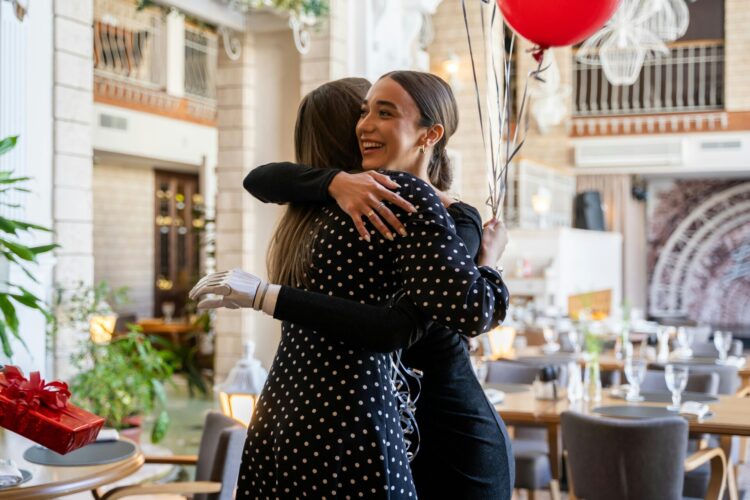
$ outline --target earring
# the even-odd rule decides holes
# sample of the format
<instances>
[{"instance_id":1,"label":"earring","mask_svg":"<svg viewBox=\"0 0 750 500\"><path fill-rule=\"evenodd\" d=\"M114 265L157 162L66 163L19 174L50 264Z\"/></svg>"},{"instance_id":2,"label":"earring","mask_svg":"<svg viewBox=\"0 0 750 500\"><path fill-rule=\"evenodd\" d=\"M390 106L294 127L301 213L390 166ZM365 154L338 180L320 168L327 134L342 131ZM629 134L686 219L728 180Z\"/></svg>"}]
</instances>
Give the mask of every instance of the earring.
<instances>
[{"instance_id":1,"label":"earring","mask_svg":"<svg viewBox=\"0 0 750 500\"><path fill-rule=\"evenodd\" d=\"M424 145L420 145L419 150L420 154L424 154L425 150L425 146Z\"/></svg>"}]
</instances>

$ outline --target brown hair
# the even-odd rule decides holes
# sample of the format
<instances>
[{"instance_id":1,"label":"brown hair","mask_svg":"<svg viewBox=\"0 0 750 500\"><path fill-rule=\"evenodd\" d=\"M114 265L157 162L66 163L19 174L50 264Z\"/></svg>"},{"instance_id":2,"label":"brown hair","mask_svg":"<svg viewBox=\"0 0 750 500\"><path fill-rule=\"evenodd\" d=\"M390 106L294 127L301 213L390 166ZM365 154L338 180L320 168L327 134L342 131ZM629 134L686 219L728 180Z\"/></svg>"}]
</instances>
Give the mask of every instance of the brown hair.
<instances>
[{"instance_id":1,"label":"brown hair","mask_svg":"<svg viewBox=\"0 0 750 500\"><path fill-rule=\"evenodd\" d=\"M321 85L304 97L298 109L294 135L296 162L318 168L334 168L349 170L361 168L362 160L355 129L360 113L360 107L371 84L364 78L345 78ZM306 274L311 259L312 245L316 235L315 216L318 212L317 205L299 204L289 204L274 233L268 250L267 263L270 282L294 287L310 286Z\"/></svg>"},{"instance_id":2,"label":"brown hair","mask_svg":"<svg viewBox=\"0 0 750 500\"><path fill-rule=\"evenodd\" d=\"M386 74L380 78L390 78L400 85L414 100L421 115L419 123L420 127L430 127L437 124L443 125L444 135L434 146L428 167L428 175L431 183L439 190L448 190L453 182L453 170L445 149L448 141L455 132L458 126L458 107L453 93L450 87L444 80L437 76L429 73L414 71L394 71Z\"/></svg>"}]
</instances>

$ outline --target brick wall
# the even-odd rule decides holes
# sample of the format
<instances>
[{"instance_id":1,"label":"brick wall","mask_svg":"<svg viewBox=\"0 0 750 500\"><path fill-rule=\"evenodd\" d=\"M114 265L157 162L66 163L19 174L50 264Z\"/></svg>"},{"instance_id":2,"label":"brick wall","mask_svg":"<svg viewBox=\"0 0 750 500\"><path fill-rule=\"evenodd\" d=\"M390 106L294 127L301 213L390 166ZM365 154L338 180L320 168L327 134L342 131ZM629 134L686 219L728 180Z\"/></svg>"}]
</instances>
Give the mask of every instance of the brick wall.
<instances>
[{"instance_id":1,"label":"brick wall","mask_svg":"<svg viewBox=\"0 0 750 500\"><path fill-rule=\"evenodd\" d=\"M460 194L463 200L482 211L487 197L486 165L474 88L467 40L460 3L456 1L442 1L432 19L435 36L433 41L428 48L432 72L444 77L443 63L454 54L459 58L459 70L453 88L459 109L459 128L449 142L449 149L458 152L461 158L456 180L461 189ZM474 51L481 50L478 46L481 42L481 25L479 11L481 2L466 2ZM482 55L477 55L478 60Z\"/></svg>"},{"instance_id":2,"label":"brick wall","mask_svg":"<svg viewBox=\"0 0 750 500\"><path fill-rule=\"evenodd\" d=\"M726 77L725 86L725 94L726 110L731 111L750 111L750 29L750 5L747 0L725 0L725 73Z\"/></svg>"},{"instance_id":3,"label":"brick wall","mask_svg":"<svg viewBox=\"0 0 750 500\"><path fill-rule=\"evenodd\" d=\"M140 317L150 317L153 313L154 259L154 173L152 169L99 164L94 167L93 178L93 189L94 225L93 244L95 260L94 277L96 283L105 280L113 287L128 286L130 302L121 307L121 312L134 312Z\"/></svg>"}]
</instances>

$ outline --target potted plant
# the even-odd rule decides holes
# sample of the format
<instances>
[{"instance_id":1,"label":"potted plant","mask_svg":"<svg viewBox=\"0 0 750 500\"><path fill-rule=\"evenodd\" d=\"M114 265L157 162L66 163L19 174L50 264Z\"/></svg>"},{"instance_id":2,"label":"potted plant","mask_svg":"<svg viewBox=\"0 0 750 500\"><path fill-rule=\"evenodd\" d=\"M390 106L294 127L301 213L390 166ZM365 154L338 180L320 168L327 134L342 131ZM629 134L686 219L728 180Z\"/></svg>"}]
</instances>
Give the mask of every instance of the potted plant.
<instances>
[{"instance_id":1,"label":"potted plant","mask_svg":"<svg viewBox=\"0 0 750 500\"><path fill-rule=\"evenodd\" d=\"M171 352L157 349L149 338L140 331L138 327L131 325L129 333L113 338L110 342L98 344L89 340L85 342L82 349L73 358L73 363L80 371L71 381L71 391L76 404L106 419L106 425L118 429L124 429L140 425L139 417L153 415L155 419L151 435L152 442L157 443L164 437L170 422L166 407L166 395L164 383L171 380L174 363Z\"/></svg>"},{"instance_id":2,"label":"potted plant","mask_svg":"<svg viewBox=\"0 0 750 500\"><path fill-rule=\"evenodd\" d=\"M37 256L51 251L59 246L55 244L36 246L27 246L19 241L20 236L36 231L49 232L48 228L6 217L0 216L0 260L16 265L33 281L38 282L27 265L36 263ZM0 342L5 357L12 359L13 351L10 341L11 336L25 346L25 343L19 333L19 322L16 310L17 305L38 310L49 319L50 315L42 301L36 296L24 287L6 281L0 288ZM15 208L19 206L6 201L11 192L29 192L22 186L30 177L14 177L12 172L2 171L0 175L0 206ZM16 145L17 137L8 137L0 141L0 156L11 150Z\"/></svg>"}]
</instances>

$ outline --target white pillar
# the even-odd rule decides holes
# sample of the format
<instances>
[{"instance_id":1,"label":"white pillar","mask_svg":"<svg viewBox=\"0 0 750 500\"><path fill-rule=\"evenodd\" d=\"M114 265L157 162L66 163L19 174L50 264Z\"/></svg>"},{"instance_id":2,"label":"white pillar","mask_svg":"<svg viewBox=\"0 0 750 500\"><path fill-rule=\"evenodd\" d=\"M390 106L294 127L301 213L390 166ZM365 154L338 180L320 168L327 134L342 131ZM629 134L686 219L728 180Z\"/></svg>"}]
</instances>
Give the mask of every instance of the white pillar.
<instances>
[{"instance_id":1,"label":"white pillar","mask_svg":"<svg viewBox=\"0 0 750 500\"><path fill-rule=\"evenodd\" d=\"M93 202L92 189L93 167L92 133L93 103L93 0L54 0L54 93L54 197L53 216L56 239L61 246L56 252L57 259L54 275L55 283L69 287L79 282L92 285L94 272L93 241ZM70 373L70 356L78 341L81 332L69 331L59 331L55 351L55 376L66 378Z\"/></svg>"},{"instance_id":2,"label":"white pillar","mask_svg":"<svg viewBox=\"0 0 750 500\"><path fill-rule=\"evenodd\" d=\"M255 84L255 46L253 34L241 35L241 54L237 61L231 61L222 48L219 49L217 84L219 147L217 167L216 236L216 268L221 271L238 267L252 271L257 251L265 252L265 248L256 249L255 222L252 199L243 189L242 181L255 162L255 108L254 104ZM217 380L223 379L242 354L242 341L251 338L254 311L230 310L223 309L217 312L215 324L216 337L215 368Z\"/></svg>"},{"instance_id":3,"label":"white pillar","mask_svg":"<svg viewBox=\"0 0 750 500\"><path fill-rule=\"evenodd\" d=\"M176 10L172 10L166 17L166 63L167 67L166 80L166 90L168 94L180 97L184 95L185 87L185 19L183 14Z\"/></svg>"}]
</instances>

